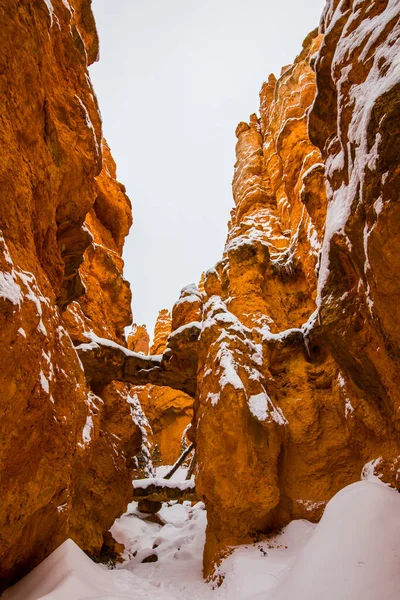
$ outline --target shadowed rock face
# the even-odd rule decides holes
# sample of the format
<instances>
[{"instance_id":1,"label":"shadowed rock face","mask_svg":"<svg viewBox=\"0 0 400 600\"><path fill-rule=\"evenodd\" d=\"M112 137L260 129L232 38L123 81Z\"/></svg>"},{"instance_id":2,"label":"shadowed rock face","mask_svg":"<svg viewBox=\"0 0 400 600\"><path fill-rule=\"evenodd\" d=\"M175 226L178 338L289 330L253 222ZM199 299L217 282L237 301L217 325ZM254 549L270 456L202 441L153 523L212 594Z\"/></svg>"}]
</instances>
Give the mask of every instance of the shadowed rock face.
<instances>
[{"instance_id":1,"label":"shadowed rock face","mask_svg":"<svg viewBox=\"0 0 400 600\"><path fill-rule=\"evenodd\" d=\"M193 416L193 397L179 390L168 387L148 384L148 385L135 387L136 394L151 428L151 433L150 437L152 449L153 462L154 466L163 465L173 465L181 454L183 446L187 443L186 433ZM154 331L154 339L150 353L158 356L166 350L171 332L172 319L169 311L164 309L159 312ZM192 381L189 388L194 396L195 391L197 371L193 367L192 372ZM197 367L197 353L195 347L193 352L195 364ZM139 346L132 346L131 349L137 351ZM164 375L159 378L164 381ZM188 349L186 344L186 353Z\"/></svg>"},{"instance_id":2,"label":"shadowed rock face","mask_svg":"<svg viewBox=\"0 0 400 600\"><path fill-rule=\"evenodd\" d=\"M123 278L123 261L121 256L124 240L132 224L131 203L125 192L125 187L116 180L116 167L105 139L101 142L103 165L102 171L96 179L96 186L93 206L85 218L84 229L91 242L84 255L84 261L80 269L80 276L85 288L85 294L76 302L70 303L63 315L73 342L86 339L83 334L85 329L118 342L125 344L124 328L132 323L130 284Z\"/></svg>"},{"instance_id":3,"label":"shadowed rock face","mask_svg":"<svg viewBox=\"0 0 400 600\"><path fill-rule=\"evenodd\" d=\"M87 379L93 389L99 389L115 380L136 385L145 385L149 383L168 386L194 396L196 389L197 357L197 349L200 327L198 323L192 323L181 330L177 330L170 338L168 347L163 355L151 356L133 352L122 346L111 342L107 339L92 336L92 342L78 345L77 350L83 365Z\"/></svg>"},{"instance_id":4,"label":"shadowed rock face","mask_svg":"<svg viewBox=\"0 0 400 600\"><path fill-rule=\"evenodd\" d=\"M156 336L152 349L164 349L161 355L146 355L140 352L135 352L107 338L96 335L92 329L83 327L81 336L75 337L76 347L84 368L86 377L93 390L97 390L113 381L119 381L140 386L150 383L155 385L166 386L182 391L191 396L195 396L197 383L198 349L198 342L201 329L202 297L195 284L184 288L172 311L172 322L177 325L171 333L171 320L166 311L161 311L155 328ZM135 335L133 335L131 345L136 349L134 343ZM85 320L81 317L81 323L85 324ZM81 339L90 340L81 343Z\"/></svg>"},{"instance_id":5,"label":"shadowed rock face","mask_svg":"<svg viewBox=\"0 0 400 600\"><path fill-rule=\"evenodd\" d=\"M356 413L369 413L369 426L376 436L385 433L389 439L398 434L397 414L400 400L398 385L400 332L397 307L400 295L400 281L398 265L400 211L397 201L400 187L399 170L398 135L400 120L400 80L398 63L396 58L399 46L399 10L396 2L371 2L359 7L357 11L350 8L342 12L336 3L329 3L323 15L322 28L326 33L316 64L318 91L310 118L310 134L321 149L325 161L328 196L327 232L323 243L318 291L321 317L326 342L341 369L357 388L358 396Z\"/></svg>"},{"instance_id":6,"label":"shadowed rock face","mask_svg":"<svg viewBox=\"0 0 400 600\"><path fill-rule=\"evenodd\" d=\"M180 502L187 501L195 502L198 500L194 483L190 482L185 482L185 485L180 487L172 481L159 479L151 480L145 482L146 484L145 488L138 487L142 482L138 480L138 485L134 487L133 497L140 502L141 500L145 500L151 503L160 503L175 500ZM161 508L161 504L157 509Z\"/></svg>"},{"instance_id":7,"label":"shadowed rock face","mask_svg":"<svg viewBox=\"0 0 400 600\"><path fill-rule=\"evenodd\" d=\"M182 449L187 443L186 435L193 416L193 397L178 390L164 386L148 385L137 389L138 398L151 427L152 432L151 439L154 455L153 462L155 467L159 464L166 465L173 465L182 453Z\"/></svg>"}]
</instances>

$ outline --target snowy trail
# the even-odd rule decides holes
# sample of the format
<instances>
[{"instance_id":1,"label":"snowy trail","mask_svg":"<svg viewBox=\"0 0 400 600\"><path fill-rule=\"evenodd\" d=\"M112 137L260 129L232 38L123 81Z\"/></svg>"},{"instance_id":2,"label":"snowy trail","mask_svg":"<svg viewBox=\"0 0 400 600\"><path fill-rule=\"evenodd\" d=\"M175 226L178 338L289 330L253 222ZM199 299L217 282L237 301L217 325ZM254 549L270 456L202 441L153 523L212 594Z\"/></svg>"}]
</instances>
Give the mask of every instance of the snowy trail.
<instances>
[{"instance_id":1,"label":"snowy trail","mask_svg":"<svg viewBox=\"0 0 400 600\"><path fill-rule=\"evenodd\" d=\"M344 488L330 502L319 525L313 525L307 521L293 521L280 534L271 539L238 548L222 563L219 572L224 578L222 585L214 590L202 578L202 552L205 538L206 512L201 502L192 507L189 503L164 505L159 514L163 524L149 522L138 512L136 502L129 505L127 513L116 521L112 529L114 537L126 545L125 562L116 569L111 570L92 561L69 539L20 582L4 594L4 600L147 600L349 600L398 600L400 593L400 493L374 481L363 481ZM158 553L158 562L141 562L152 553Z\"/></svg>"},{"instance_id":2,"label":"snowy trail","mask_svg":"<svg viewBox=\"0 0 400 600\"><path fill-rule=\"evenodd\" d=\"M214 589L202 579L202 556L205 538L206 514L203 503L199 503L193 507L188 503L163 508L159 514L166 524L162 527L142 521L135 516L135 504L130 505L133 513L123 516L114 525L112 531L115 538L138 551L137 555L122 567L146 581L150 581L160 589L165 590L177 600L203 600L228 598L232 600L256 599L257 595L273 589L281 575L288 570L294 561L299 549L304 546L315 526L306 521L297 521L290 524L283 533L272 540L241 547L225 560L220 570L225 579L220 588ZM158 561L153 563L142 563L143 558L154 552L158 553Z\"/></svg>"}]
</instances>

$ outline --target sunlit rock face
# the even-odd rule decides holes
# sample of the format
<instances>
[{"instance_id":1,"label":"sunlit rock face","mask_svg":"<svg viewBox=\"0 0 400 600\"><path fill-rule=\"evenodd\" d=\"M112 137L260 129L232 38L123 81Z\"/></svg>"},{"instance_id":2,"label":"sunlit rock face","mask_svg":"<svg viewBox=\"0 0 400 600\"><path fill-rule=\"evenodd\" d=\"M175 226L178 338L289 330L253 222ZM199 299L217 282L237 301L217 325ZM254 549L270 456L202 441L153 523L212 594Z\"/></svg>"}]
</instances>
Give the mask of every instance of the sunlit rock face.
<instances>
[{"instance_id":1,"label":"sunlit rock face","mask_svg":"<svg viewBox=\"0 0 400 600\"><path fill-rule=\"evenodd\" d=\"M149 348L150 338L145 325L139 325L133 324L131 329L127 337L127 345L128 349L138 353L149 354Z\"/></svg>"},{"instance_id":2,"label":"sunlit rock face","mask_svg":"<svg viewBox=\"0 0 400 600\"><path fill-rule=\"evenodd\" d=\"M140 408L128 394L126 385L115 383L94 393L88 386L72 341L83 341L85 329L123 343L123 328L131 322L129 287L122 277L121 248L131 222L131 209L122 185L115 180L115 166L102 136L100 116L86 66L98 56L97 36L89 0L56 1L50 2L0 2L1 29L0 44L1 79L0 179L1 193L0 214L0 341L1 345L0 460L0 587L32 568L69 536L90 553L99 552L103 542L103 534L126 506L132 492L130 480L133 458L143 443L143 432L139 424Z\"/></svg>"},{"instance_id":3,"label":"sunlit rock face","mask_svg":"<svg viewBox=\"0 0 400 600\"><path fill-rule=\"evenodd\" d=\"M191 435L195 438L198 458L197 490L205 499L208 515L205 574L227 547L253 539L259 534L298 518L318 520L327 501L342 487L359 479L362 471L374 472L396 487L399 449L398 414L399 323L396 314L400 289L396 258L399 254L398 163L399 96L400 74L397 58L400 35L399 12L395 1L361 3L328 2L319 29L308 36L295 63L283 69L278 81L272 75L262 88L260 96L260 117L252 116L249 123L238 124L237 158L233 183L234 203L223 260L205 275L194 426Z\"/></svg>"},{"instance_id":4,"label":"sunlit rock face","mask_svg":"<svg viewBox=\"0 0 400 600\"><path fill-rule=\"evenodd\" d=\"M171 332L171 327L172 323L170 311L164 309L159 312L155 326L154 333L154 337L150 352L153 356L154 355L162 354L165 350L167 346L168 338Z\"/></svg>"},{"instance_id":5,"label":"sunlit rock face","mask_svg":"<svg viewBox=\"0 0 400 600\"><path fill-rule=\"evenodd\" d=\"M223 260L205 274L205 299L200 343L198 388L195 424L199 467L196 486L206 500L209 513L205 562L206 570L220 549L247 539L253 534L276 526L287 519L317 516L330 493L341 487L341 476L321 475L316 491L309 488L314 476L302 463L306 459L322 472L325 458L335 455L332 446L346 447L347 439L345 430L333 443L331 425L320 433L318 425L318 404L325 401L340 406L339 393L332 401L331 367L322 360L317 377L328 379L317 391L309 371L317 369L308 355L301 327L316 309L317 278L315 272L326 203L324 168L320 152L310 141L307 132L307 113L315 94L315 76L310 66L310 58L319 48L322 37L315 32L305 40L303 50L293 65L285 68L277 82L272 75L260 92L260 119L253 114L249 123L240 123L237 129L236 163L233 184L235 207L232 212Z\"/></svg>"}]
</instances>

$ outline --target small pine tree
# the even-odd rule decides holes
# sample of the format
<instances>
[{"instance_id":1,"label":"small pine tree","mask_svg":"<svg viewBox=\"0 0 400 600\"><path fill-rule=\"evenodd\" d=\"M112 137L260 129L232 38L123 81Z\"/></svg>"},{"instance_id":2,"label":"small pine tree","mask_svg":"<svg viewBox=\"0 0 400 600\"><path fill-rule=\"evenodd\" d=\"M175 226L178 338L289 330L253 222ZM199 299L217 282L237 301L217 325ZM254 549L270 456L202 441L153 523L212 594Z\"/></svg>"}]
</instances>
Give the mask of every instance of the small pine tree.
<instances>
[{"instance_id":1,"label":"small pine tree","mask_svg":"<svg viewBox=\"0 0 400 600\"><path fill-rule=\"evenodd\" d=\"M153 450L152 455L152 463L154 467L155 468L156 468L162 465L162 458L161 453L157 444L156 444Z\"/></svg>"}]
</instances>

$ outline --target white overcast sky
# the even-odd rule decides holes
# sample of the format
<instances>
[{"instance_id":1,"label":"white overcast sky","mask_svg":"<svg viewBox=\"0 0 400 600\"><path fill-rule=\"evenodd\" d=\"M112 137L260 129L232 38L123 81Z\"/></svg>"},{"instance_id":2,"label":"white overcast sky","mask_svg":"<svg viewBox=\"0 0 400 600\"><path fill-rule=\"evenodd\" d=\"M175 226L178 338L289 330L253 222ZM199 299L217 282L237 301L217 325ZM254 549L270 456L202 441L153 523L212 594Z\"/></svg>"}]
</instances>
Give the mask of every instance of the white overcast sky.
<instances>
[{"instance_id":1,"label":"white overcast sky","mask_svg":"<svg viewBox=\"0 0 400 600\"><path fill-rule=\"evenodd\" d=\"M279 74L281 67L292 62L301 49L301 42L318 24L326 0L92 0L100 39L100 61L90 68L103 119L103 129L117 164L119 180L125 184L133 205L134 224L125 245L125 276L131 283L135 323L146 323L151 333L160 308L171 308L183 286L199 280L201 272L211 267L221 258L230 210L232 206L231 183L233 172L236 125L258 110L258 92L270 73Z\"/></svg>"}]
</instances>

